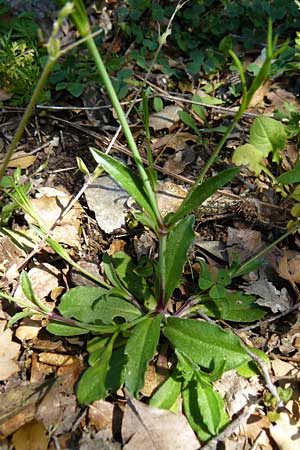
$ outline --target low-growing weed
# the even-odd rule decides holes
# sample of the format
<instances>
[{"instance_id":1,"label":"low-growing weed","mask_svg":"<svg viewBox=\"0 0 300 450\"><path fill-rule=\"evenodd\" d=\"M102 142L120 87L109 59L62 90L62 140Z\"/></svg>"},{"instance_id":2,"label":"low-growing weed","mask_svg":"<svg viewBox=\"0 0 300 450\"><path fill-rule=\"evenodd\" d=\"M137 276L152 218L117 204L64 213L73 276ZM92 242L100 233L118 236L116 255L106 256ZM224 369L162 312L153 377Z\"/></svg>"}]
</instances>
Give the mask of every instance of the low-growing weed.
<instances>
[{"instance_id":1,"label":"low-growing weed","mask_svg":"<svg viewBox=\"0 0 300 450\"><path fill-rule=\"evenodd\" d=\"M146 269L124 252L117 252L113 256L103 255L104 280L93 276L99 287L73 287L62 296L56 312L52 312L41 303L33 291L27 273L23 272L21 276L22 289L29 302L18 302L25 309L10 320L10 325L22 317L37 313L48 319L48 332L63 336L88 335L89 368L83 374L78 384L77 394L80 404L87 404L116 392L122 385L130 395L138 397L144 385L148 364L157 358L162 348L168 347L170 366L167 378L150 400L150 405L168 409L173 408L181 394L185 414L194 430L202 441L206 441L221 431L229 421L223 398L214 388L213 384L224 372L234 369L249 375L257 372L257 368L251 369L252 356L257 350L250 351L234 333L215 323L214 318L235 322L254 321L264 316L265 311L255 303L255 297L242 294L233 287L232 280L256 268L261 263L255 258L241 265L236 260L230 268L211 273L209 266L201 259L199 276L193 295L184 300L180 308L173 297L183 276L189 250L194 240L194 230L195 218L192 212L220 188L230 182L239 173L239 168L230 168L204 181L204 176L217 157L227 137L249 103L256 90L268 76L270 64L275 54L276 39L272 39L272 27L269 21L266 60L248 90L239 59L233 52L229 52L241 74L244 97L241 107L210 159L176 212L162 217L156 198L157 178L152 165L151 155L148 155L150 170L145 169L125 116L91 33L83 2L76 0L72 4L67 3L60 13L48 46L50 57L37 90L41 89L60 54L59 42L56 36L57 29L67 15L71 17L89 50L121 124L135 163L136 171L132 170L115 158L94 148L90 150L98 165L126 190L140 208L134 214L136 220L155 234L157 239L157 256L148 263ZM15 182L10 195L14 202L34 218L37 224L35 229L39 235L55 252L69 263L76 266L65 249L49 235L32 209L25 190ZM276 137L268 137L275 158L283 139L280 131ZM17 137L21 135L38 93L36 93L17 132ZM147 99L144 103L146 133L148 128ZM17 302L19 301L2 292L1 297ZM14 146L10 147L8 155L12 153ZM275 400L280 401L278 394Z\"/></svg>"}]
</instances>

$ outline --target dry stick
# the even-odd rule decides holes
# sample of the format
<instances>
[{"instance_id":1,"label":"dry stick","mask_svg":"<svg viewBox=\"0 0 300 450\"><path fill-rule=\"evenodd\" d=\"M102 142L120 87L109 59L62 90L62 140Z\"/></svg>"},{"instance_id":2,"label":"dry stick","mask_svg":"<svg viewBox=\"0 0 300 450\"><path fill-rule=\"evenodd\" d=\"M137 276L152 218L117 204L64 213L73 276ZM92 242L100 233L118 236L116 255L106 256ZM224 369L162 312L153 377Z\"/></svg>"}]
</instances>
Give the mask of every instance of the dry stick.
<instances>
[{"instance_id":1,"label":"dry stick","mask_svg":"<svg viewBox=\"0 0 300 450\"><path fill-rule=\"evenodd\" d=\"M251 330L252 329L254 329L267 323L273 322L280 318L285 316L290 313L299 309L300 307L300 303L298 303L288 308L287 310L283 312L263 320L258 321L254 324L250 325L246 327L241 328L237 330L237 333L239 333Z\"/></svg>"}]
</instances>

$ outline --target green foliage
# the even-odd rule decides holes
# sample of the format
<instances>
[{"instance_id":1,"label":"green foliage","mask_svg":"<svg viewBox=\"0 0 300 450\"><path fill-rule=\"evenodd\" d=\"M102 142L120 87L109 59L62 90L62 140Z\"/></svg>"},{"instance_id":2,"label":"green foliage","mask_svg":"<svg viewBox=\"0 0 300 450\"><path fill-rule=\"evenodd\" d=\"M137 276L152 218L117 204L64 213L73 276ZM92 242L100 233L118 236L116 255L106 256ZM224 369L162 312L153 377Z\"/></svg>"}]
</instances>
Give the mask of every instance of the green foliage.
<instances>
[{"instance_id":1,"label":"green foliage","mask_svg":"<svg viewBox=\"0 0 300 450\"><path fill-rule=\"evenodd\" d=\"M254 321L264 316L264 310L255 304L255 297L244 295L231 289L232 279L245 271L246 264L219 270L216 276L212 276L206 263L201 262L201 274L194 294L190 299L182 298L182 308L175 308L174 290L180 285L190 248L194 240L194 217L191 213L220 188L230 182L239 172L238 168L228 169L204 181L199 177L177 211L163 218L159 210L155 193L156 179L148 176L117 97L94 41L87 37L87 45L93 56L123 128L137 168L137 173L109 155L103 153L96 149L91 149L96 162L132 196L140 208L140 212L135 215L140 222L154 232L158 241L157 256L146 266L121 252L103 258L104 280L93 277L102 287L94 288L80 286L71 289L62 296L56 312L48 311L37 299L27 275L22 274L22 286L28 302L18 301L26 316L28 310L48 318L47 330L57 335L91 334L88 346L90 367L83 374L78 384L77 395L81 404L88 404L97 399L103 399L124 385L131 395L138 397L143 386L148 365L166 345L172 366L170 376L153 397L152 403L165 408L174 408L179 394L183 400L184 411L191 425L203 442L222 431L228 422L223 399L214 389L213 384L226 371L242 368L251 360L245 347L234 333L224 330L221 326L198 318L199 310L214 318L233 321ZM255 145L264 158L271 152L275 161L285 140L282 130L275 128L274 123L263 118L253 126L251 145ZM43 225L35 213L25 192L14 179L4 178L12 200L37 221L36 231L60 257L77 268L65 249L50 237L46 237ZM76 0L71 16L82 38L89 35L90 29L84 6L81 0ZM118 11L133 21L139 21L152 5L149 0L142 1L128 0L128 9ZM265 78L273 52L274 43L269 25L268 37L269 41L267 62L254 80L247 94L247 101ZM204 2L199 1L188 10L182 10L180 19L184 22L188 18L192 31L202 19L194 14L205 10ZM153 9L153 18L163 20L164 14L169 14L168 9L157 4ZM188 51L197 50L192 33L188 41L177 35L178 43L188 46ZM143 45L153 51L153 46L139 25ZM60 74L58 66L56 82L68 83L67 74ZM148 107L147 99L143 103L145 116L144 121L147 134ZM195 123L186 116L181 116L196 133ZM138 30L133 27L123 31L138 37ZM204 110L198 108L194 111L205 120ZM234 126L234 122L227 129L224 135L225 139ZM228 10L232 2L223 2ZM237 57L233 54L234 61L239 65ZM253 261L247 266L253 268ZM207 2L211 7L215 2ZM1 297L8 298L3 292Z\"/></svg>"},{"instance_id":2,"label":"green foliage","mask_svg":"<svg viewBox=\"0 0 300 450\"><path fill-rule=\"evenodd\" d=\"M250 129L250 143L238 147L234 152L232 160L237 165L245 165L257 175L259 175L263 170L269 174L267 168L266 159L271 153L273 162L279 163L281 159L280 151L284 148L286 140L286 133L282 123L269 117L262 116L256 118Z\"/></svg>"}]
</instances>

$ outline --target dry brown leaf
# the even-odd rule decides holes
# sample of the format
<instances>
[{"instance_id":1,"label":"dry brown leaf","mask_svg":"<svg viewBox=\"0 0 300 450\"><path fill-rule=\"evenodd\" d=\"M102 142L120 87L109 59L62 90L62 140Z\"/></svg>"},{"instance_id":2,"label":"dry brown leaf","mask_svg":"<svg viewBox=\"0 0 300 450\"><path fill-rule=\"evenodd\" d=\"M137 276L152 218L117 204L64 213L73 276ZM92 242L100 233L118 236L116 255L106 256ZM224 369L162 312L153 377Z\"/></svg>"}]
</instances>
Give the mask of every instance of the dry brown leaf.
<instances>
[{"instance_id":1,"label":"dry brown leaf","mask_svg":"<svg viewBox=\"0 0 300 450\"><path fill-rule=\"evenodd\" d=\"M152 146L151 144L152 149L154 152L163 147L167 148L171 148L175 150L176 152L179 151L184 150L186 146L188 141L196 142L196 136L188 132L180 132L182 133L177 133L169 134L153 139Z\"/></svg>"},{"instance_id":2,"label":"dry brown leaf","mask_svg":"<svg viewBox=\"0 0 300 450\"><path fill-rule=\"evenodd\" d=\"M20 346L18 343L12 341L12 333L11 329L4 330L6 325L6 321L2 320L0 322L0 380L2 381L7 379L13 374L20 370L16 360L19 356Z\"/></svg>"},{"instance_id":3,"label":"dry brown leaf","mask_svg":"<svg viewBox=\"0 0 300 450\"><path fill-rule=\"evenodd\" d=\"M0 271L1 285L6 282L10 282L18 278L19 274L17 268L21 261L25 258L26 254L22 249L15 245L11 239L5 235L0 238Z\"/></svg>"},{"instance_id":4,"label":"dry brown leaf","mask_svg":"<svg viewBox=\"0 0 300 450\"><path fill-rule=\"evenodd\" d=\"M17 431L13 434L12 440L15 450L47 450L48 446L48 442L47 431L43 423L33 420L23 426Z\"/></svg>"},{"instance_id":5,"label":"dry brown leaf","mask_svg":"<svg viewBox=\"0 0 300 450\"><path fill-rule=\"evenodd\" d=\"M101 400L96 400L89 408L89 420L91 425L98 431L103 430L107 431L111 439L113 436L113 422L115 418L115 412L118 407L112 403Z\"/></svg>"},{"instance_id":6,"label":"dry brown leaf","mask_svg":"<svg viewBox=\"0 0 300 450\"><path fill-rule=\"evenodd\" d=\"M289 281L293 285L296 283L300 283L300 253L292 250L286 250L283 255L279 258L278 263L278 272L281 277Z\"/></svg>"},{"instance_id":7,"label":"dry brown leaf","mask_svg":"<svg viewBox=\"0 0 300 450\"><path fill-rule=\"evenodd\" d=\"M30 269L27 274L32 286L32 288L36 296L44 305L53 309L55 305L54 302L49 302L44 299L51 294L52 290L58 288L58 276L60 272L57 268L47 263L41 263ZM21 284L19 284L14 294L14 298L19 299L26 303L31 304L23 292Z\"/></svg>"},{"instance_id":8,"label":"dry brown leaf","mask_svg":"<svg viewBox=\"0 0 300 450\"><path fill-rule=\"evenodd\" d=\"M266 82L257 89L251 100L249 104L249 110L253 110L257 111L259 107L260 110L264 110L265 106L265 102L264 100L268 93L271 85L273 83L269 80L266 81Z\"/></svg>"},{"instance_id":9,"label":"dry brown leaf","mask_svg":"<svg viewBox=\"0 0 300 450\"><path fill-rule=\"evenodd\" d=\"M178 112L181 111L181 108L177 106L171 105L163 108L163 110L152 114L149 119L149 125L156 131L164 129L169 129L177 123L178 123L180 119L179 120Z\"/></svg>"},{"instance_id":10,"label":"dry brown leaf","mask_svg":"<svg viewBox=\"0 0 300 450\"><path fill-rule=\"evenodd\" d=\"M288 310L291 306L292 302L289 296L286 288L282 288L281 290L277 289L274 284L266 279L265 276L261 276L259 279L255 280L249 282L247 286L243 286L243 290L250 295L255 295L258 297L256 303L261 306L270 308L273 313L284 312Z\"/></svg>"},{"instance_id":11,"label":"dry brown leaf","mask_svg":"<svg viewBox=\"0 0 300 450\"><path fill-rule=\"evenodd\" d=\"M35 161L37 157L37 155L29 155L24 152L17 152L16 154L15 152L13 159L9 160L8 167L13 168L18 168L25 169L31 166Z\"/></svg>"},{"instance_id":12,"label":"dry brown leaf","mask_svg":"<svg viewBox=\"0 0 300 450\"><path fill-rule=\"evenodd\" d=\"M50 365L57 366L62 366L71 365L77 362L78 358L75 356L63 354L46 352L44 352L39 354L39 362Z\"/></svg>"},{"instance_id":13,"label":"dry brown leaf","mask_svg":"<svg viewBox=\"0 0 300 450\"><path fill-rule=\"evenodd\" d=\"M44 226L47 231L56 223L62 212L69 203L73 196L62 191L56 190L56 196L49 196L54 192L47 188L49 192L41 197L30 200L36 213L39 217ZM80 217L83 211L83 210L78 201L67 214L61 220L51 233L52 237L59 242L75 247L79 247L80 243L79 233L80 227ZM26 214L25 217L28 223L32 224L34 221L30 216Z\"/></svg>"},{"instance_id":14,"label":"dry brown leaf","mask_svg":"<svg viewBox=\"0 0 300 450\"><path fill-rule=\"evenodd\" d=\"M123 450L139 450L143 449L152 450L195 450L199 448L199 442L184 416L168 411L150 407L135 399L131 399L129 404L127 404L124 415L122 425L122 437L124 445Z\"/></svg>"},{"instance_id":15,"label":"dry brown leaf","mask_svg":"<svg viewBox=\"0 0 300 450\"><path fill-rule=\"evenodd\" d=\"M24 342L28 340L34 340L38 335L42 327L40 325L40 319L39 317L38 321L28 318L24 318L20 323L15 333L17 338L22 342Z\"/></svg>"},{"instance_id":16,"label":"dry brown leaf","mask_svg":"<svg viewBox=\"0 0 300 450\"><path fill-rule=\"evenodd\" d=\"M164 183L158 183L158 191L157 196L158 206L163 216L169 213L174 212L178 209L183 200L187 196L187 191L180 186L175 184L171 182L166 182Z\"/></svg>"},{"instance_id":17,"label":"dry brown leaf","mask_svg":"<svg viewBox=\"0 0 300 450\"><path fill-rule=\"evenodd\" d=\"M272 425L269 430L271 435L279 449L280 450L299 450L300 446L300 422L295 422L291 416L291 419L286 412L281 412L280 416L275 425Z\"/></svg>"}]
</instances>

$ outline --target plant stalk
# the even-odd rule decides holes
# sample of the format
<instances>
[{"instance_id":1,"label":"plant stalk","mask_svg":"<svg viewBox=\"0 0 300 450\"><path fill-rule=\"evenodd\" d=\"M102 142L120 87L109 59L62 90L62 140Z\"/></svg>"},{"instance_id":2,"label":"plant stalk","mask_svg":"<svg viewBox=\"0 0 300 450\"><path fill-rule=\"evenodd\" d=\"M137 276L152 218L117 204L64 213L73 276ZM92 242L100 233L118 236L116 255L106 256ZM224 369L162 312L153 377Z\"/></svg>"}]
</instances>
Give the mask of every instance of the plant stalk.
<instances>
[{"instance_id":1,"label":"plant stalk","mask_svg":"<svg viewBox=\"0 0 300 450\"><path fill-rule=\"evenodd\" d=\"M13 139L10 144L3 162L0 168L0 181L2 179L9 162L16 148L18 143L22 137L25 128L29 120L34 108L43 89L52 70L57 58L49 57L47 63L44 68L40 78L35 88L29 103L26 108Z\"/></svg>"}]
</instances>

